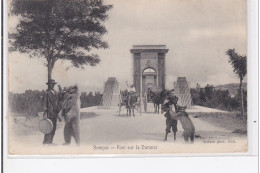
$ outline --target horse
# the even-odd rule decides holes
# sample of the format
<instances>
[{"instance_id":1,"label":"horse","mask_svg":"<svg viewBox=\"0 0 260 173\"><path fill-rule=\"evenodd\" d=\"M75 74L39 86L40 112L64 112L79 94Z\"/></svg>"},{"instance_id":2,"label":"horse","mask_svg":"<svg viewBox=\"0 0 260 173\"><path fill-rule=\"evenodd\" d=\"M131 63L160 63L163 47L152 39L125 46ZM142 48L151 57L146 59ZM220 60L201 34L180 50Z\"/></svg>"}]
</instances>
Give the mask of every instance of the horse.
<instances>
[{"instance_id":1,"label":"horse","mask_svg":"<svg viewBox=\"0 0 260 173\"><path fill-rule=\"evenodd\" d=\"M130 116L131 118L131 113L133 113L133 117L135 117L134 111L137 101L137 97L135 93L133 92L129 92L126 90L122 92L121 91L123 105L125 105L127 110L127 116Z\"/></svg>"},{"instance_id":2,"label":"horse","mask_svg":"<svg viewBox=\"0 0 260 173\"><path fill-rule=\"evenodd\" d=\"M177 104L178 98L175 96L171 94L171 90L164 90L166 89L159 91L154 91L150 90L149 92L150 92L153 103L154 103L155 113L158 113L159 115L159 109L160 105L162 105L163 105L164 100L169 99L171 100L175 108L176 111L177 109ZM163 111L162 106L161 107L161 113L163 113Z\"/></svg>"},{"instance_id":3,"label":"horse","mask_svg":"<svg viewBox=\"0 0 260 173\"><path fill-rule=\"evenodd\" d=\"M150 89L150 94L153 102L154 104L155 111L154 112L159 114L159 108L161 103L162 105L161 91L151 91Z\"/></svg>"}]
</instances>

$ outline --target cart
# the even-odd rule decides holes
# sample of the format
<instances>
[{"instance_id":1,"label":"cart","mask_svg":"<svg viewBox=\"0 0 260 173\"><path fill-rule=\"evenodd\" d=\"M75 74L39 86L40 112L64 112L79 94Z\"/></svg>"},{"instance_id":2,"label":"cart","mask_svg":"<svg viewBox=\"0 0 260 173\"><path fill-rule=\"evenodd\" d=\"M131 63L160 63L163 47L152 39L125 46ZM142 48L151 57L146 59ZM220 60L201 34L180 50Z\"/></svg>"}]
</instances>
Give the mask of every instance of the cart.
<instances>
[{"instance_id":1,"label":"cart","mask_svg":"<svg viewBox=\"0 0 260 173\"><path fill-rule=\"evenodd\" d=\"M127 109L127 91L120 91L119 98L118 108L119 110L119 115L121 115L121 111ZM137 103L136 101L135 107L134 109L140 113L140 116L142 112L141 105L141 99L139 95L137 98Z\"/></svg>"}]
</instances>

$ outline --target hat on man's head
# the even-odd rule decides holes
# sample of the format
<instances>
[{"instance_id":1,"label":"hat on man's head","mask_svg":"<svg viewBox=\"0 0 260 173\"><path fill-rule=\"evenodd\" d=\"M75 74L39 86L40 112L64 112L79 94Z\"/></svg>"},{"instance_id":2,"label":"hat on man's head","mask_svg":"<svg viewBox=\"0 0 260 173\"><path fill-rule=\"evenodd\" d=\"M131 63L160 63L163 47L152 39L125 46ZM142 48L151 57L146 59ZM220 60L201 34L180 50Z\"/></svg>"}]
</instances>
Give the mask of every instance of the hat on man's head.
<instances>
[{"instance_id":1,"label":"hat on man's head","mask_svg":"<svg viewBox=\"0 0 260 173\"><path fill-rule=\"evenodd\" d=\"M174 90L172 90L170 91L168 96L171 97L175 97L175 95Z\"/></svg>"},{"instance_id":2,"label":"hat on man's head","mask_svg":"<svg viewBox=\"0 0 260 173\"><path fill-rule=\"evenodd\" d=\"M51 79L48 81L49 82L45 84L58 84L54 81L56 80Z\"/></svg>"}]
</instances>

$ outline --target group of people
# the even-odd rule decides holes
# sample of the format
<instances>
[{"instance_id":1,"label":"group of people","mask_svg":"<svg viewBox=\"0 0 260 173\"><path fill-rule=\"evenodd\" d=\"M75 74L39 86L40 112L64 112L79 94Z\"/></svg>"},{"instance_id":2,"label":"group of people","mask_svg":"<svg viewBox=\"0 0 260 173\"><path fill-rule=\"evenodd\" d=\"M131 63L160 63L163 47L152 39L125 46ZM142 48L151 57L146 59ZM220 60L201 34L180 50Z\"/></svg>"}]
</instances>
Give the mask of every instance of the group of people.
<instances>
[{"instance_id":1,"label":"group of people","mask_svg":"<svg viewBox=\"0 0 260 173\"><path fill-rule=\"evenodd\" d=\"M78 146L80 143L80 131L79 127L80 115L80 106L79 93L77 85L62 89L59 85L59 92L55 91L54 88L57 83L52 79L50 79L47 84L48 86L45 97L45 104L44 119L48 119L52 122L53 126L52 131L44 136L43 144L53 145L53 139L55 134L57 123L57 119L61 122L63 117L65 121L64 132L64 138L65 142L64 145L68 145L71 143L71 139L73 136ZM165 140L167 140L167 136L172 130L174 134L174 140L176 140L177 124L177 120L181 120L180 121L184 129L184 137L186 142L190 136L192 143L194 139L195 128L193 124L189 118L187 112L180 110L184 108L177 106L178 98L174 94L174 90L170 90L162 104L162 109L166 118L166 129ZM133 84L129 85L127 82L127 92L131 94L135 94L136 92Z\"/></svg>"},{"instance_id":2,"label":"group of people","mask_svg":"<svg viewBox=\"0 0 260 173\"><path fill-rule=\"evenodd\" d=\"M43 118L48 119L52 122L53 126L52 130L49 134L45 134L44 137L43 144L52 145L56 145L53 143L53 139L56 131L57 124L57 120L58 118L61 122L63 117L65 119L64 134L64 138L65 142L64 145L69 145L73 136L78 146L80 143L79 120L80 122L80 104L78 87L77 85L62 89L59 85L59 91L57 92L54 88L57 83L52 79L50 79L47 84L48 86L45 97L44 98L44 114Z\"/></svg>"}]
</instances>

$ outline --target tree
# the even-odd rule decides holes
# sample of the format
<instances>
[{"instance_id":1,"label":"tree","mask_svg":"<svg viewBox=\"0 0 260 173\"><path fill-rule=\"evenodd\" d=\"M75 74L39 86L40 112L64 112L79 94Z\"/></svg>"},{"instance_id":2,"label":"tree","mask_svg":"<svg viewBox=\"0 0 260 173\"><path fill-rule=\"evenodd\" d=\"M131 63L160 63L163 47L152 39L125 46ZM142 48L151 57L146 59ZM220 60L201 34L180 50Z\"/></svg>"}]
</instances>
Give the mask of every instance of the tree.
<instances>
[{"instance_id":1,"label":"tree","mask_svg":"<svg viewBox=\"0 0 260 173\"><path fill-rule=\"evenodd\" d=\"M206 97L205 92L203 88L200 88L199 94L199 98L201 103L206 102Z\"/></svg>"},{"instance_id":2,"label":"tree","mask_svg":"<svg viewBox=\"0 0 260 173\"><path fill-rule=\"evenodd\" d=\"M207 99L210 100L212 98L213 92L214 87L211 85L207 84L205 87L205 94Z\"/></svg>"},{"instance_id":3,"label":"tree","mask_svg":"<svg viewBox=\"0 0 260 173\"><path fill-rule=\"evenodd\" d=\"M247 73L247 58L246 56L242 56L237 53L236 53L235 49L230 49L225 53L229 56L229 60L228 62L232 65L233 69L233 72L237 75L240 80L239 91L241 92L239 92L241 99L241 116L243 116L245 115L244 110L243 92L242 83L244 78Z\"/></svg>"},{"instance_id":4,"label":"tree","mask_svg":"<svg viewBox=\"0 0 260 173\"><path fill-rule=\"evenodd\" d=\"M79 67L84 68L84 65L89 65L94 66L100 62L99 56L96 54L91 54L90 51L94 49L108 48L108 42L102 41L102 37L107 31L103 24L108 17L107 12L113 7L110 5L104 5L102 0L21 0L12 0L11 9L11 14L16 15L20 18L19 24L17 25L16 29L12 35L13 40L12 45L14 49L22 53L28 53L31 58L44 58L48 71L48 81L51 79L52 73L55 63L59 60L69 60L72 64L72 66L79 68Z\"/></svg>"},{"instance_id":5,"label":"tree","mask_svg":"<svg viewBox=\"0 0 260 173\"><path fill-rule=\"evenodd\" d=\"M18 94L9 93L10 107L10 109L12 112L22 114L30 117L31 116L37 116L37 113L40 112L44 111L44 108L43 95L45 95L45 91L41 91L35 90L34 91L30 90L27 90L23 93L16 93Z\"/></svg>"},{"instance_id":6,"label":"tree","mask_svg":"<svg viewBox=\"0 0 260 173\"><path fill-rule=\"evenodd\" d=\"M196 89L198 91L199 91L201 87L200 86L197 82Z\"/></svg>"},{"instance_id":7,"label":"tree","mask_svg":"<svg viewBox=\"0 0 260 173\"><path fill-rule=\"evenodd\" d=\"M200 94L199 93L200 89L199 91L196 87L196 89L190 88L190 92L192 100L192 103L195 105L199 105L200 103Z\"/></svg>"}]
</instances>

